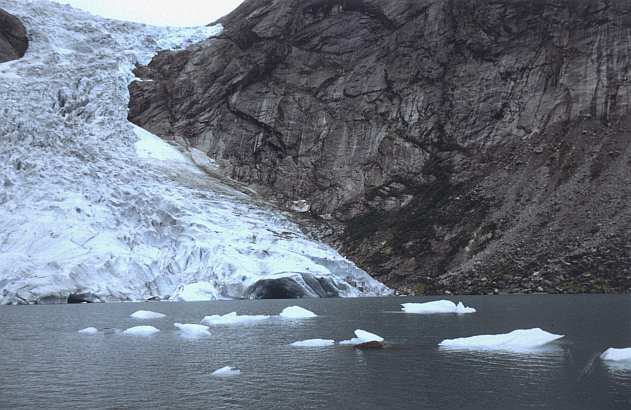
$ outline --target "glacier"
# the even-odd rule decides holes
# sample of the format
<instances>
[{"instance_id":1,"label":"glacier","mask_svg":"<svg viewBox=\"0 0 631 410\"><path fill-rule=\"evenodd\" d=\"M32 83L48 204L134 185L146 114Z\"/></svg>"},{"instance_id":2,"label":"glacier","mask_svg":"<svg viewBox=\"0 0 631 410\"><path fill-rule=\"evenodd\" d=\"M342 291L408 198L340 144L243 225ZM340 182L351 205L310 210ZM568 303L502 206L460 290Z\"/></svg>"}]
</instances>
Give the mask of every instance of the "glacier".
<instances>
[{"instance_id":1,"label":"glacier","mask_svg":"<svg viewBox=\"0 0 631 410\"><path fill-rule=\"evenodd\" d=\"M221 33L222 27L166 28L106 19L51 1L0 0L0 7L24 21L31 43L23 59L0 64L0 110L3 120L0 124L0 304L59 303L71 300L93 302L158 300L203 300L289 296L299 297L338 296L346 297L387 295L392 292L328 246L308 238L288 217L257 198L251 190L223 178L212 160L195 150L173 145L127 122L128 84L135 79L132 70L136 63L147 63L159 50L187 47Z\"/></svg>"}]
</instances>

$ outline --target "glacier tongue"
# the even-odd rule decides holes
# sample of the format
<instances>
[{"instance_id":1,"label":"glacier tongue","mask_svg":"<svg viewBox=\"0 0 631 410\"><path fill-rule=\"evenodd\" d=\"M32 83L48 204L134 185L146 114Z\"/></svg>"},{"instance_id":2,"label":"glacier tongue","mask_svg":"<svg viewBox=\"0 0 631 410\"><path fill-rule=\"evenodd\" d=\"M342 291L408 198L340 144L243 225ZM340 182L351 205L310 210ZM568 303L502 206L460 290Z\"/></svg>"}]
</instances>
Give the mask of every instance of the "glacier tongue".
<instances>
[{"instance_id":1,"label":"glacier tongue","mask_svg":"<svg viewBox=\"0 0 631 410\"><path fill-rule=\"evenodd\" d=\"M143 300L154 297L187 300L252 297L293 291L293 285L305 288L303 295L330 295L351 296L388 294L389 290L327 246L311 240L281 214L204 172L188 153L127 122L128 84L134 78L131 69L136 62L146 63L159 49L187 46L219 33L222 27L161 28L100 18L72 8L47 1L0 0L0 7L24 20L31 42L25 58L0 65L0 110L3 120L0 124L0 303L39 303L64 301L72 294L84 294L97 301ZM261 285L279 288L261 294Z\"/></svg>"}]
</instances>

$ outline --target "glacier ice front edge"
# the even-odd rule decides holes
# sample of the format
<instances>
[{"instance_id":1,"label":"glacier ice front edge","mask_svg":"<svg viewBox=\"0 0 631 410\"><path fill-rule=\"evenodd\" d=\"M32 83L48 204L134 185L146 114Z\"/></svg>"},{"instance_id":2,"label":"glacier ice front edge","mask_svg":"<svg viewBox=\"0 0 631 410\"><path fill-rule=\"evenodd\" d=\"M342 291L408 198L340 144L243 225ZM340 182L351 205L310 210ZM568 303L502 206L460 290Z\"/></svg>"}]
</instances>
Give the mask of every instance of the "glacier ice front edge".
<instances>
[{"instance_id":1,"label":"glacier ice front edge","mask_svg":"<svg viewBox=\"0 0 631 410\"><path fill-rule=\"evenodd\" d=\"M223 27L161 28L100 18L50 1L31 2L0 0L0 7L24 20L31 42L26 57L0 66L0 109L3 115L0 129L0 238L0 304L65 302L73 294L90 301L201 300L268 297L280 289L291 288L297 297L319 297L326 289L344 297L390 294L389 290L330 247L307 238L296 225L274 209L205 172L188 150L171 144L127 122L128 85L134 78L132 69L136 63L147 63L159 49L185 47L219 34Z\"/></svg>"}]
</instances>

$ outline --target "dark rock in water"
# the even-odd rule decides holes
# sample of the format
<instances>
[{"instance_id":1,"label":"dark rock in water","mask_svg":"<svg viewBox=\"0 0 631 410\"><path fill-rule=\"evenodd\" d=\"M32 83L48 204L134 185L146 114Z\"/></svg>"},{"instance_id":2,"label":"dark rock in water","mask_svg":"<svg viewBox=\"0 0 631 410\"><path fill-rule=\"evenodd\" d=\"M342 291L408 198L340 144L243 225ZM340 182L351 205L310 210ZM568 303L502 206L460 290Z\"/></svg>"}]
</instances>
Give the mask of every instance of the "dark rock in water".
<instances>
[{"instance_id":1,"label":"dark rock in water","mask_svg":"<svg viewBox=\"0 0 631 410\"><path fill-rule=\"evenodd\" d=\"M376 341L370 341L363 343L354 345L352 346L356 349L370 349L383 348L384 346L384 342Z\"/></svg>"},{"instance_id":2,"label":"dark rock in water","mask_svg":"<svg viewBox=\"0 0 631 410\"><path fill-rule=\"evenodd\" d=\"M131 84L130 120L161 136L182 138L218 161L230 177L258 186L258 191L281 204L300 204L304 221L379 280L406 293L433 293L550 292L593 292L626 291L631 288L631 177L631 103L631 2L620 0L452 0L247 0L223 20L224 34L183 51L161 52L147 67L138 67L135 74L146 81ZM259 286L261 294L300 295L301 290L284 281Z\"/></svg>"},{"instance_id":3,"label":"dark rock in water","mask_svg":"<svg viewBox=\"0 0 631 410\"><path fill-rule=\"evenodd\" d=\"M80 293L70 294L67 299L67 303L69 304L92 303L99 302L99 298L95 295L91 293L87 292L89 293Z\"/></svg>"},{"instance_id":4,"label":"dark rock in water","mask_svg":"<svg viewBox=\"0 0 631 410\"><path fill-rule=\"evenodd\" d=\"M25 53L28 47L28 39L26 30L20 20L14 16L1 9L0 10L0 63L21 58Z\"/></svg>"},{"instance_id":5,"label":"dark rock in water","mask_svg":"<svg viewBox=\"0 0 631 410\"><path fill-rule=\"evenodd\" d=\"M304 298L327 297L335 297L339 296L339 291L334 282L327 278L317 278L308 273L297 273L278 278L264 279L258 281L252 285L246 290L245 295L247 298L258 299L289 299Z\"/></svg>"}]
</instances>

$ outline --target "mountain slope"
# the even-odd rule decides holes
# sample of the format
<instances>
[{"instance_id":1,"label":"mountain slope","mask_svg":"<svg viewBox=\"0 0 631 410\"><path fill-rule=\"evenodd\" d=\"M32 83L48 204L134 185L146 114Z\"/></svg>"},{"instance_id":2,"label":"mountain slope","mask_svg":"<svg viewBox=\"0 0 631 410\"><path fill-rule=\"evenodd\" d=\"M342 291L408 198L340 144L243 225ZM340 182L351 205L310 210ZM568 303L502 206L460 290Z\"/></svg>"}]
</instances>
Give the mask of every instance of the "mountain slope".
<instances>
[{"instance_id":1,"label":"mountain slope","mask_svg":"<svg viewBox=\"0 0 631 410\"><path fill-rule=\"evenodd\" d=\"M628 291L631 287L631 212L626 204L631 200L629 131L631 6L623 0L474 0L431 1L427 0L249 0L224 19L225 33L194 50L162 53L135 72L146 81L131 84L130 120L164 137L184 139L216 160L231 177L256 186L269 197L287 204L304 199L317 223L332 225L334 233L327 239L383 283L415 293L524 291L557 292Z\"/></svg>"},{"instance_id":2,"label":"mountain slope","mask_svg":"<svg viewBox=\"0 0 631 410\"><path fill-rule=\"evenodd\" d=\"M184 29L159 28L104 19L48 1L29 2L0 0L0 7L21 18L29 30L30 48L25 58L0 65L0 109L3 115L0 129L0 303L36 303L78 301L108 301L157 299L188 300L282 296L288 297L345 296L386 294L389 290L335 252L332 248L309 239L279 212L211 175L215 166L202 155L169 144L127 122L128 84L133 78L131 70L135 63L146 63L157 50L184 46L221 33L221 26Z\"/></svg>"}]
</instances>

